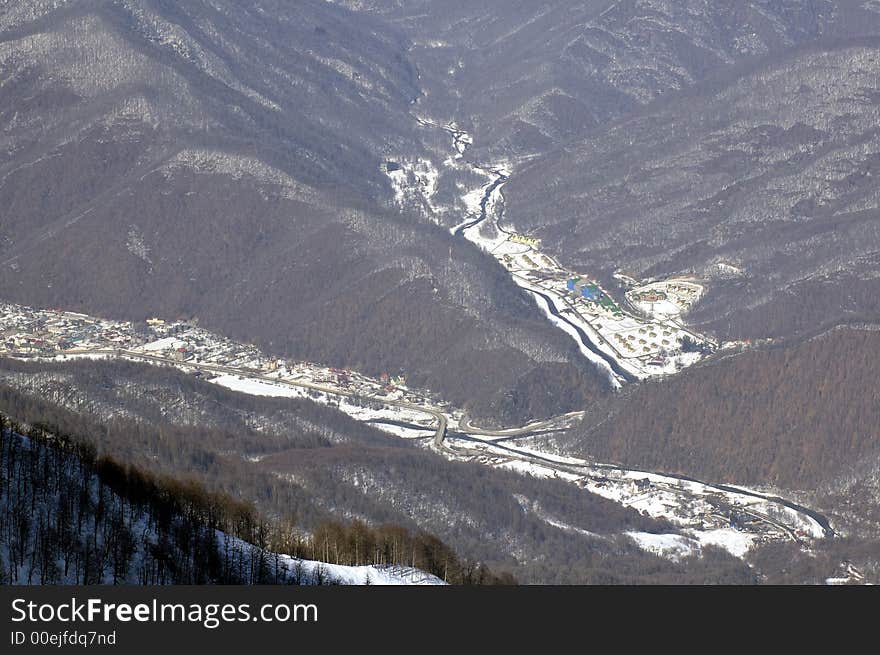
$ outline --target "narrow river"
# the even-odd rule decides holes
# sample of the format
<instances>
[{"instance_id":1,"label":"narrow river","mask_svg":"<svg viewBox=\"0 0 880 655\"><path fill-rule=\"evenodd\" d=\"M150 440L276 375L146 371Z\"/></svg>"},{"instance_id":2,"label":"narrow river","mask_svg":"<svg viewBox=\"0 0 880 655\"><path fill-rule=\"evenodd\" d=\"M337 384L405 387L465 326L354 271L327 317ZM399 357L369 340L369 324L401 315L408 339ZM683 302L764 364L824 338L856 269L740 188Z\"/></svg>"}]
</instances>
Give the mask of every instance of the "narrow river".
<instances>
[{"instance_id":1,"label":"narrow river","mask_svg":"<svg viewBox=\"0 0 880 655\"><path fill-rule=\"evenodd\" d=\"M626 475L639 472L614 465L597 463L567 464L538 452L520 449L500 442L534 435L527 433L500 440L480 438L479 433L454 429L445 434L452 441L480 444L525 462L539 463L561 472L566 471L596 478L604 476L602 472L616 472ZM511 234L500 226L500 218L493 198L509 179L509 173L500 166L483 167L468 161L469 166L477 173L490 176L491 181L484 187L480 200L478 213L451 230L453 235L481 245L469 236L466 232L488 221L492 221L497 231ZM542 300L547 306L547 313L569 329L561 328L591 353L601 360L592 360L599 366L606 363L611 377L617 376L620 380L631 383L638 382L638 378L620 365L616 359L597 346L581 326L570 320L557 307L550 296L532 288L518 284L525 291L531 294L539 305ZM753 498L783 507L813 520L820 528L826 538L834 537L835 533L828 519L820 513L781 497L752 490L728 485L707 483L685 475L670 473L644 473L648 475L662 476L670 484L675 481L697 484L721 494L734 494ZM450 126L442 126L454 138L454 146L459 155L463 155L473 141L467 133ZM458 449L446 442L443 446L452 454ZM776 521L771 516L763 516L761 520L776 525ZM786 527L785 530L797 540L794 530ZM686 497L689 492L681 491Z\"/></svg>"},{"instance_id":2,"label":"narrow river","mask_svg":"<svg viewBox=\"0 0 880 655\"><path fill-rule=\"evenodd\" d=\"M593 342L582 328L568 319L558 310L550 297L532 289L523 289L535 297L539 297L546 302L549 311L552 315L572 328L582 346L606 362L612 372L622 380L630 383L638 381L637 377L625 369L611 356L603 351ZM492 182L485 187L480 203L480 212L471 221L463 223L454 229L453 236L467 238L466 231L479 225L490 219L489 212L489 207L492 197L508 180L509 176L496 167L483 168L475 164L470 164L473 169L482 174L490 174L495 176ZM462 132L446 128L453 136L455 145L459 152L463 154L470 142L461 140ZM500 226L498 216L493 216L494 226L499 232L508 232Z\"/></svg>"}]
</instances>

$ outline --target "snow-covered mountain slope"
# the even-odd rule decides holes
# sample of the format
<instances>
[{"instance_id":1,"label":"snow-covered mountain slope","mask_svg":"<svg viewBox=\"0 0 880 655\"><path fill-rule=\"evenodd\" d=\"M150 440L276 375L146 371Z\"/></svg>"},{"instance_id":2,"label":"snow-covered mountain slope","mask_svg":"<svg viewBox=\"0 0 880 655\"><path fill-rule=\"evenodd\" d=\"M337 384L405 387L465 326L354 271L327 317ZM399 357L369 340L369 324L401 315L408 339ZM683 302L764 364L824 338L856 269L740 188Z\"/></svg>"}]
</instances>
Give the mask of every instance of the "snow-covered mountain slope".
<instances>
[{"instance_id":1,"label":"snow-covered mountain slope","mask_svg":"<svg viewBox=\"0 0 880 655\"><path fill-rule=\"evenodd\" d=\"M370 565L343 565L282 555L264 551L263 555L273 566L283 570L286 582L305 585L367 585L390 586L413 585L445 585L444 580L411 566L391 565L384 566ZM223 533L217 533L218 547L224 553L226 548L241 549L247 551L256 547L240 540L230 539Z\"/></svg>"},{"instance_id":2,"label":"snow-covered mountain slope","mask_svg":"<svg viewBox=\"0 0 880 655\"><path fill-rule=\"evenodd\" d=\"M474 136L474 158L512 163L513 173L504 184L504 215L509 227L542 238L545 248L570 269L601 276L612 286L614 272L654 280L676 275L696 276L712 283L690 317L719 337L752 338L814 333L841 321L877 319L877 194L871 171L876 155L876 59L880 21L876 4L859 0L821 0L724 2L649 0L458 2L339 0L365 14L383 16L414 40L412 57L426 73L428 95L418 101L464 126Z\"/></svg>"},{"instance_id":3,"label":"snow-covered mountain slope","mask_svg":"<svg viewBox=\"0 0 880 655\"><path fill-rule=\"evenodd\" d=\"M567 260L603 273L608 280L617 269L644 279L687 274L708 281L708 290L689 316L689 322L706 325L725 338L783 337L817 330L841 322L880 316L878 300L880 191L875 177L880 148L875 128L880 114L876 92L880 63L880 40L868 40L797 50L779 58L768 58L722 81L700 85L576 143L521 170L505 187L509 221L523 229L532 229Z\"/></svg>"},{"instance_id":4,"label":"snow-covered mountain slope","mask_svg":"<svg viewBox=\"0 0 880 655\"><path fill-rule=\"evenodd\" d=\"M467 561L485 563L496 575L508 571L521 583L701 581L703 567L721 566L738 582L751 580L747 567L724 553L699 553L700 559L683 562L665 561L644 552L624 535L629 531L670 534L680 530L667 520L655 520L632 508L541 470L509 470L484 463L451 461L417 445L422 439L384 436L369 424L361 425L338 411L300 399L258 397L237 393L173 370L104 361L45 364L4 361L0 375L0 406L14 408L22 420L66 427L76 434L91 435L102 452L140 467L175 477L195 477L209 489L254 501L265 514L279 519L293 514L297 529L316 534L327 521L360 521L371 526L394 525L431 532ZM334 550L297 551L296 543L276 549L335 563ZM443 557L431 572L456 584L460 574L450 565L447 578ZM358 562L356 540L348 540L351 562ZM346 541L332 534L326 544ZM5 385L22 389L21 396Z\"/></svg>"},{"instance_id":5,"label":"snow-covered mountain slope","mask_svg":"<svg viewBox=\"0 0 880 655\"><path fill-rule=\"evenodd\" d=\"M836 13L835 3L830 0L716 2L663 0L528 0L512 3L506 0L484 2L417 0L336 0L358 10L384 16L410 35L415 44L414 55L422 67L431 71L435 97L428 98L471 122L479 141L502 154L532 154L627 113L667 93L685 88L716 70L757 55L772 53L822 36Z\"/></svg>"},{"instance_id":6,"label":"snow-covered mountain slope","mask_svg":"<svg viewBox=\"0 0 880 655\"><path fill-rule=\"evenodd\" d=\"M192 511L185 497L166 497L164 508L145 500L145 489L127 488L125 496L106 465L90 461L88 449L67 451L20 436L3 428L0 436L0 580L6 584L106 584L253 583L375 585L444 584L439 578L408 566L346 566L274 553L213 527Z\"/></svg>"},{"instance_id":7,"label":"snow-covered mountain slope","mask_svg":"<svg viewBox=\"0 0 880 655\"><path fill-rule=\"evenodd\" d=\"M403 371L427 385L468 400L484 413L525 413L531 399L539 399L550 415L564 379L579 378L580 398L601 391L603 383L492 263L436 227L437 218L400 202L387 170L391 161L418 162L424 171L435 171L453 150L447 133L418 124L413 103L422 91L407 37L382 21L320 0L291 3L171 2L152 0L41 2L4 3L0 31L0 294L3 298L46 307L67 306L102 315L139 320L155 315L193 318L231 336L258 343L276 354L362 369L372 374ZM531 377L554 378L557 395L528 389ZM468 369L493 371L492 389L468 373Z\"/></svg>"}]
</instances>

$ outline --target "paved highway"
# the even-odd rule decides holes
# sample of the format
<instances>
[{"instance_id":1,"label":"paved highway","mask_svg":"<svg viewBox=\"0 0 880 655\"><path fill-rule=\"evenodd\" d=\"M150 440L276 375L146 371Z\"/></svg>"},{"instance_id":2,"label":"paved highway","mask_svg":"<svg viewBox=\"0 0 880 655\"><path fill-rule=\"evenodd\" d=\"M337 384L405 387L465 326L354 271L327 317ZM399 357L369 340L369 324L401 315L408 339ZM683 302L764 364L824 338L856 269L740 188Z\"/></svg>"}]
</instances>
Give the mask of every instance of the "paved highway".
<instances>
[{"instance_id":1,"label":"paved highway","mask_svg":"<svg viewBox=\"0 0 880 655\"><path fill-rule=\"evenodd\" d=\"M480 439L470 434L455 434L456 438L489 446L504 451L504 455L521 461L543 465L558 471L582 475L595 476L594 470L614 471L621 473L643 473L648 476L651 472L641 472L611 464L596 463L570 464L537 454L525 452L497 442ZM688 476L665 473L653 473L667 478L699 484L708 489L723 492L740 494L780 505L807 516L816 521L823 531L826 538L833 538L836 534L826 516L815 511L774 495L764 494L751 490L720 484L708 483ZM792 540L801 541L792 529L772 517L758 512L752 508L746 508L725 503L718 502L719 506L726 507L734 511L750 515L786 533ZM651 483L659 488L681 495L692 497L692 493L669 484ZM485 451L469 449L461 449L465 452L475 455L487 455Z\"/></svg>"},{"instance_id":2,"label":"paved highway","mask_svg":"<svg viewBox=\"0 0 880 655\"><path fill-rule=\"evenodd\" d=\"M443 447L443 442L446 434L448 421L444 413L439 409L357 392L335 388L309 382L279 379L252 369L246 370L215 364L188 362L169 358L144 352L119 349L101 349L99 350L71 350L64 353L68 355L91 354L104 354L134 360L145 360L181 368L234 375L245 378L268 382L273 384L308 389L342 397L367 398L388 405L404 408L429 415L438 422L432 442L439 447Z\"/></svg>"},{"instance_id":3,"label":"paved highway","mask_svg":"<svg viewBox=\"0 0 880 655\"><path fill-rule=\"evenodd\" d=\"M447 442L448 418L439 408L390 399L361 392L351 391L309 382L280 379L253 369L240 369L217 364L186 362L145 352L118 349L68 350L67 355L91 355L102 354L131 360L153 362L179 368L227 374L267 382L272 384L312 390L331 395L355 398L366 398L390 406L399 407L430 416L437 422L432 444L436 449L454 455L486 455L486 451L450 446ZM581 464L565 463L547 456L522 451L494 440L480 439L479 436L510 438L533 434L537 431L558 428L560 424L583 415L583 412L573 412L555 418L533 422L521 427L502 429L483 429L473 425L466 413L459 421L460 432L456 432L455 437L460 440L478 443L500 450L509 458L543 465L558 471L595 477L595 471L600 470L630 473L634 471L616 465L585 462ZM666 478L700 484L706 488L720 492L741 494L781 505L811 518L819 524L828 538L836 535L826 516L782 498L726 485L708 483L683 475L658 473ZM719 506L750 515L785 533L793 540L800 540L792 529L773 518L754 510L718 502ZM654 483L657 487L681 495L692 496L693 494L668 484Z\"/></svg>"},{"instance_id":4,"label":"paved highway","mask_svg":"<svg viewBox=\"0 0 880 655\"><path fill-rule=\"evenodd\" d=\"M523 436L540 431L551 430L559 427L559 424L577 418L581 418L585 415L584 411L573 412L549 419L532 422L522 427L501 429L485 429L477 427L471 423L470 418L466 412L459 421L459 426L462 431L471 434L501 437L510 437Z\"/></svg>"}]
</instances>

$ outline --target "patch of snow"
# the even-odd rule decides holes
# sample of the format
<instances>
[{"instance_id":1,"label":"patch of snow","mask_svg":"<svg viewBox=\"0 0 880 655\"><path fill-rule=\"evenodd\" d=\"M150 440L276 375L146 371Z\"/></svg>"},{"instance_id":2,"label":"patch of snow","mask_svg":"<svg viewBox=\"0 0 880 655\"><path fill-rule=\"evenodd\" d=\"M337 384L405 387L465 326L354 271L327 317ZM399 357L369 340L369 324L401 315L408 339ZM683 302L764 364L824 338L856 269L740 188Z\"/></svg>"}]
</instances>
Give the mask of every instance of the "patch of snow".
<instances>
[{"instance_id":1,"label":"patch of snow","mask_svg":"<svg viewBox=\"0 0 880 655\"><path fill-rule=\"evenodd\" d=\"M710 545L717 546L726 550L736 557L743 558L755 543L756 539L755 535L730 528L730 529L722 528L718 529L705 531L695 530L689 532L697 542L702 546Z\"/></svg>"},{"instance_id":2,"label":"patch of snow","mask_svg":"<svg viewBox=\"0 0 880 655\"><path fill-rule=\"evenodd\" d=\"M536 293L532 292L532 296L549 321L568 334L573 338L578 345L578 349L584 357L593 363L605 373L611 386L616 389L622 388L622 384L619 378L605 359L595 353L584 345L577 330L567 322L554 315L551 311L548 303L544 297Z\"/></svg>"},{"instance_id":3,"label":"patch of snow","mask_svg":"<svg viewBox=\"0 0 880 655\"><path fill-rule=\"evenodd\" d=\"M132 254L151 266L153 263L150 257L150 248L146 245L143 234L136 225L132 224L129 229L126 244L128 251Z\"/></svg>"},{"instance_id":4,"label":"patch of snow","mask_svg":"<svg viewBox=\"0 0 880 655\"><path fill-rule=\"evenodd\" d=\"M143 350L149 352L156 352L175 349L184 347L188 344L184 341L173 337L166 337L147 344L143 346Z\"/></svg>"},{"instance_id":5,"label":"patch of snow","mask_svg":"<svg viewBox=\"0 0 880 655\"><path fill-rule=\"evenodd\" d=\"M183 167L193 170L198 173L224 175L237 179L248 177L280 189L282 197L314 203L320 202L320 196L315 189L296 180L286 173L269 165L257 158L214 150L202 149L186 149L181 151L164 165L164 170L171 171Z\"/></svg>"},{"instance_id":6,"label":"patch of snow","mask_svg":"<svg viewBox=\"0 0 880 655\"><path fill-rule=\"evenodd\" d=\"M679 534L657 534L634 531L624 533L631 538L644 550L675 561L691 555L699 551L699 543L693 539Z\"/></svg>"}]
</instances>

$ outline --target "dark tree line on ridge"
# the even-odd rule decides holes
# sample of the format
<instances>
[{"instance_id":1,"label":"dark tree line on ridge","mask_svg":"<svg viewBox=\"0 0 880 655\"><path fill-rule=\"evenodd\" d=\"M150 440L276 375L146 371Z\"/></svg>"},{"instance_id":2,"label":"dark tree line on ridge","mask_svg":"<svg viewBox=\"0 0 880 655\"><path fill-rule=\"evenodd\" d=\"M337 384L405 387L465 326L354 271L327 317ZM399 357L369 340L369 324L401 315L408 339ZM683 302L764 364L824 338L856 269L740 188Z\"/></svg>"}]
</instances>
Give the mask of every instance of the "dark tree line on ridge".
<instances>
[{"instance_id":1,"label":"dark tree line on ridge","mask_svg":"<svg viewBox=\"0 0 880 655\"><path fill-rule=\"evenodd\" d=\"M515 583L509 575L497 576L484 566L461 559L435 536L392 524L371 528L362 523L323 522L310 536L288 524L270 524L250 503L207 490L197 482L156 475L100 454L93 444L37 425L25 426L0 414L0 466L3 504L0 519L0 542L5 560L0 569L0 582L26 584L122 584L246 584L333 583L332 578L319 571L314 577L304 577L301 565L286 566L272 547L285 547L285 554L304 559L326 558L328 562L353 565L413 566L457 584Z\"/></svg>"},{"instance_id":2,"label":"dark tree line on ridge","mask_svg":"<svg viewBox=\"0 0 880 655\"><path fill-rule=\"evenodd\" d=\"M452 558L436 556L435 574L452 582L482 561L493 571L510 570L521 583L600 584L675 583L755 583L756 573L729 553L706 547L697 555L675 563L642 550L620 532L631 531L674 533L676 528L558 480L537 479L472 463L452 462L356 422L331 408L288 399L259 398L235 393L175 371L125 363L89 362L50 364L3 361L0 372L9 372L0 386L0 410L22 422L41 425L50 433L72 435L94 443L103 456L172 480L193 479L208 490L252 502L274 529L265 537L269 550L347 565L367 562L413 564L413 545L399 539L399 527L406 528L415 540L415 560L420 567L432 568L419 543L431 532L466 560L458 574ZM343 441L308 438L307 424L330 427ZM365 536L364 527L342 520L343 530L328 527L349 516L363 517L373 536ZM546 523L544 516L590 532L590 537ZM265 427L258 433L247 428L254 421ZM242 545L228 532L230 549ZM373 486L351 483L353 474ZM273 558L266 569L272 573L277 566ZM308 543L307 534L317 535L315 543ZM297 428L297 417L307 421ZM289 581L298 579L293 569Z\"/></svg>"},{"instance_id":3,"label":"dark tree line on ridge","mask_svg":"<svg viewBox=\"0 0 880 655\"><path fill-rule=\"evenodd\" d=\"M570 441L596 458L650 469L684 473L720 481L765 484L769 482L792 488L808 489L852 469L857 463L880 455L880 385L876 379L880 363L880 332L841 329L800 344L750 352L694 368L666 381L642 384L609 401L596 406Z\"/></svg>"}]
</instances>

